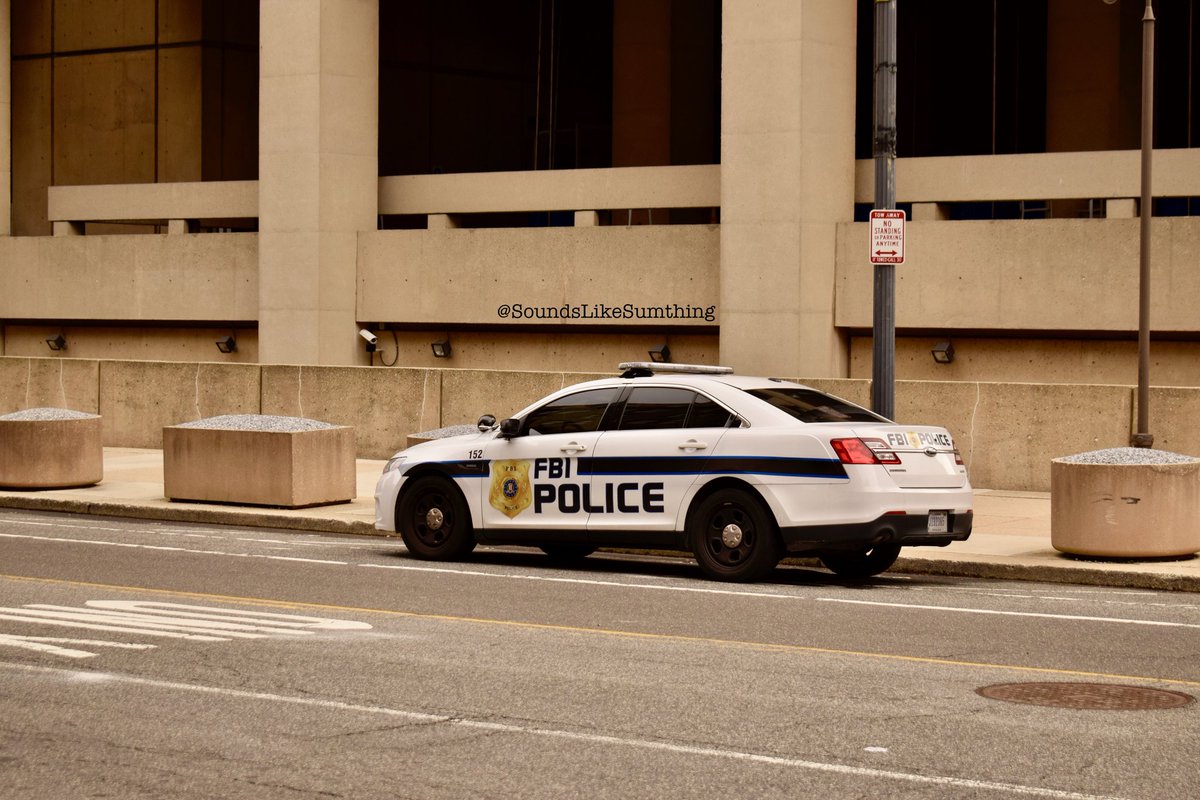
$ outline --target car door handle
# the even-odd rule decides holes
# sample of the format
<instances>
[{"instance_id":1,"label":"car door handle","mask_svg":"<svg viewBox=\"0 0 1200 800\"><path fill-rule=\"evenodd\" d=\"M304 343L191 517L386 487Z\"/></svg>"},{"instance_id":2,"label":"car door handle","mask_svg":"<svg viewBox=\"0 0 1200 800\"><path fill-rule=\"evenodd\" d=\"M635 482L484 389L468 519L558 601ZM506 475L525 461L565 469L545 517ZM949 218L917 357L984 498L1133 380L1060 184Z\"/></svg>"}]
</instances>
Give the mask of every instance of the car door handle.
<instances>
[{"instance_id":1,"label":"car door handle","mask_svg":"<svg viewBox=\"0 0 1200 800\"><path fill-rule=\"evenodd\" d=\"M588 448L584 445L575 442L571 442L561 447L560 450L566 453L576 453L584 451Z\"/></svg>"},{"instance_id":2,"label":"car door handle","mask_svg":"<svg viewBox=\"0 0 1200 800\"><path fill-rule=\"evenodd\" d=\"M679 445L679 449L684 450L700 450L707 449L708 447L707 443L700 442L693 439Z\"/></svg>"}]
</instances>

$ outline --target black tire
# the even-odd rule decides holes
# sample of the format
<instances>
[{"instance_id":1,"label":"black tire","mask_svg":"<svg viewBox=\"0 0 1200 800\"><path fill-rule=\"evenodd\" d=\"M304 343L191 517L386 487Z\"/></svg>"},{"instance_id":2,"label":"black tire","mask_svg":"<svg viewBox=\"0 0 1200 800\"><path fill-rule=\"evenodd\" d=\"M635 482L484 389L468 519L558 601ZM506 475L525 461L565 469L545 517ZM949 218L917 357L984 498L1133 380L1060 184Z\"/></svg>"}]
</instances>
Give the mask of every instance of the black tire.
<instances>
[{"instance_id":1,"label":"black tire","mask_svg":"<svg viewBox=\"0 0 1200 800\"><path fill-rule=\"evenodd\" d=\"M690 513L688 533L692 550L701 569L710 578L723 581L746 582L761 579L775 568L782 556L783 549L776 525L757 497L745 491L734 489L723 489L715 492L699 503Z\"/></svg>"},{"instance_id":2,"label":"black tire","mask_svg":"<svg viewBox=\"0 0 1200 800\"><path fill-rule=\"evenodd\" d=\"M571 562L581 560L595 552L597 548L593 546L581 544L558 543L560 544L551 544L541 545L540 549L553 560L563 562Z\"/></svg>"},{"instance_id":3,"label":"black tire","mask_svg":"<svg viewBox=\"0 0 1200 800\"><path fill-rule=\"evenodd\" d=\"M476 546L468 507L458 488L447 479L431 476L417 479L403 494L399 502L397 514L397 526L407 548L414 556L429 560L456 560L467 556Z\"/></svg>"},{"instance_id":4,"label":"black tire","mask_svg":"<svg viewBox=\"0 0 1200 800\"><path fill-rule=\"evenodd\" d=\"M887 570L895 563L901 550L900 545L890 544L881 544L865 550L827 553L821 555L820 560L830 570L841 577L863 579L875 576Z\"/></svg>"}]
</instances>

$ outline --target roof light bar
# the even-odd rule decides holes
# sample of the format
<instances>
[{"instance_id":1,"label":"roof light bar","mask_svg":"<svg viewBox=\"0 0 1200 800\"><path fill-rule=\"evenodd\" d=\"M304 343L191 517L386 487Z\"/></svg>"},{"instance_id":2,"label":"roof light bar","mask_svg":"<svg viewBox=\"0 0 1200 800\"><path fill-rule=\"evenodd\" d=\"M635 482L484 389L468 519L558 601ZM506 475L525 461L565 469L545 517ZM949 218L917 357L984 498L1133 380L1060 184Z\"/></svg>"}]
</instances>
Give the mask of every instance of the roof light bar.
<instances>
[{"instance_id":1,"label":"roof light bar","mask_svg":"<svg viewBox=\"0 0 1200 800\"><path fill-rule=\"evenodd\" d=\"M634 371L647 372L651 374L660 373L695 374L731 374L735 371L732 367L689 364L682 364L655 362L623 362L618 365L618 370L622 372Z\"/></svg>"}]
</instances>

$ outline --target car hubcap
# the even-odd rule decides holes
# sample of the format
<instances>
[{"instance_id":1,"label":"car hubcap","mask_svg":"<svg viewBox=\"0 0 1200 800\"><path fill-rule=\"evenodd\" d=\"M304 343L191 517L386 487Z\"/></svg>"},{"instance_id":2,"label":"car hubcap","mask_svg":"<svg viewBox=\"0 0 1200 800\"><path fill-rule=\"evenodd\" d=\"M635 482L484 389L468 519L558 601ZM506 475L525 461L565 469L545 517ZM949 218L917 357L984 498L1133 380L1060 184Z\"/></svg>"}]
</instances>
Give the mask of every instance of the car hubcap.
<instances>
[{"instance_id":1,"label":"car hubcap","mask_svg":"<svg viewBox=\"0 0 1200 800\"><path fill-rule=\"evenodd\" d=\"M431 530L435 531L440 530L444 522L444 514L439 508L433 507L427 513L425 519L427 527Z\"/></svg>"},{"instance_id":2,"label":"car hubcap","mask_svg":"<svg viewBox=\"0 0 1200 800\"><path fill-rule=\"evenodd\" d=\"M719 563L727 567L738 566L750 556L754 545L754 528L745 510L734 505L718 510L711 519L708 531L709 551Z\"/></svg>"}]
</instances>

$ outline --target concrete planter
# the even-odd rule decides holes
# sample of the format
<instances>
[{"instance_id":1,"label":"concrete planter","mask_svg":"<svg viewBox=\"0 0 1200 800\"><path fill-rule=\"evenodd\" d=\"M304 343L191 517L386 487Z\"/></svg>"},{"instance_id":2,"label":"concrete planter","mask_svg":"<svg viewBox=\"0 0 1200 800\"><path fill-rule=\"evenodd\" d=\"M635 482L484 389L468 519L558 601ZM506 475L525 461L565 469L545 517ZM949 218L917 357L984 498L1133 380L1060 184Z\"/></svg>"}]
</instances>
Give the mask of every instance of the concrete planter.
<instances>
[{"instance_id":1,"label":"concrete planter","mask_svg":"<svg viewBox=\"0 0 1200 800\"><path fill-rule=\"evenodd\" d=\"M164 494L170 499L295 508L349 502L356 497L355 429L300 418L239 415L209 419L163 428Z\"/></svg>"},{"instance_id":2,"label":"concrete planter","mask_svg":"<svg viewBox=\"0 0 1200 800\"><path fill-rule=\"evenodd\" d=\"M478 425L456 425L418 433L407 434L405 447L411 447L415 445L452 436L471 434L479 432Z\"/></svg>"},{"instance_id":3,"label":"concrete planter","mask_svg":"<svg viewBox=\"0 0 1200 800\"><path fill-rule=\"evenodd\" d=\"M1054 459L1051 465L1051 543L1056 550L1073 555L1120 558L1154 558L1185 557L1200 551L1200 461L1180 457L1176 463L1082 463L1069 459Z\"/></svg>"},{"instance_id":4,"label":"concrete planter","mask_svg":"<svg viewBox=\"0 0 1200 800\"><path fill-rule=\"evenodd\" d=\"M14 489L43 489L85 486L97 483L103 478L103 450L101 438L101 416L63 409L39 408L0 416L0 487Z\"/></svg>"}]
</instances>

